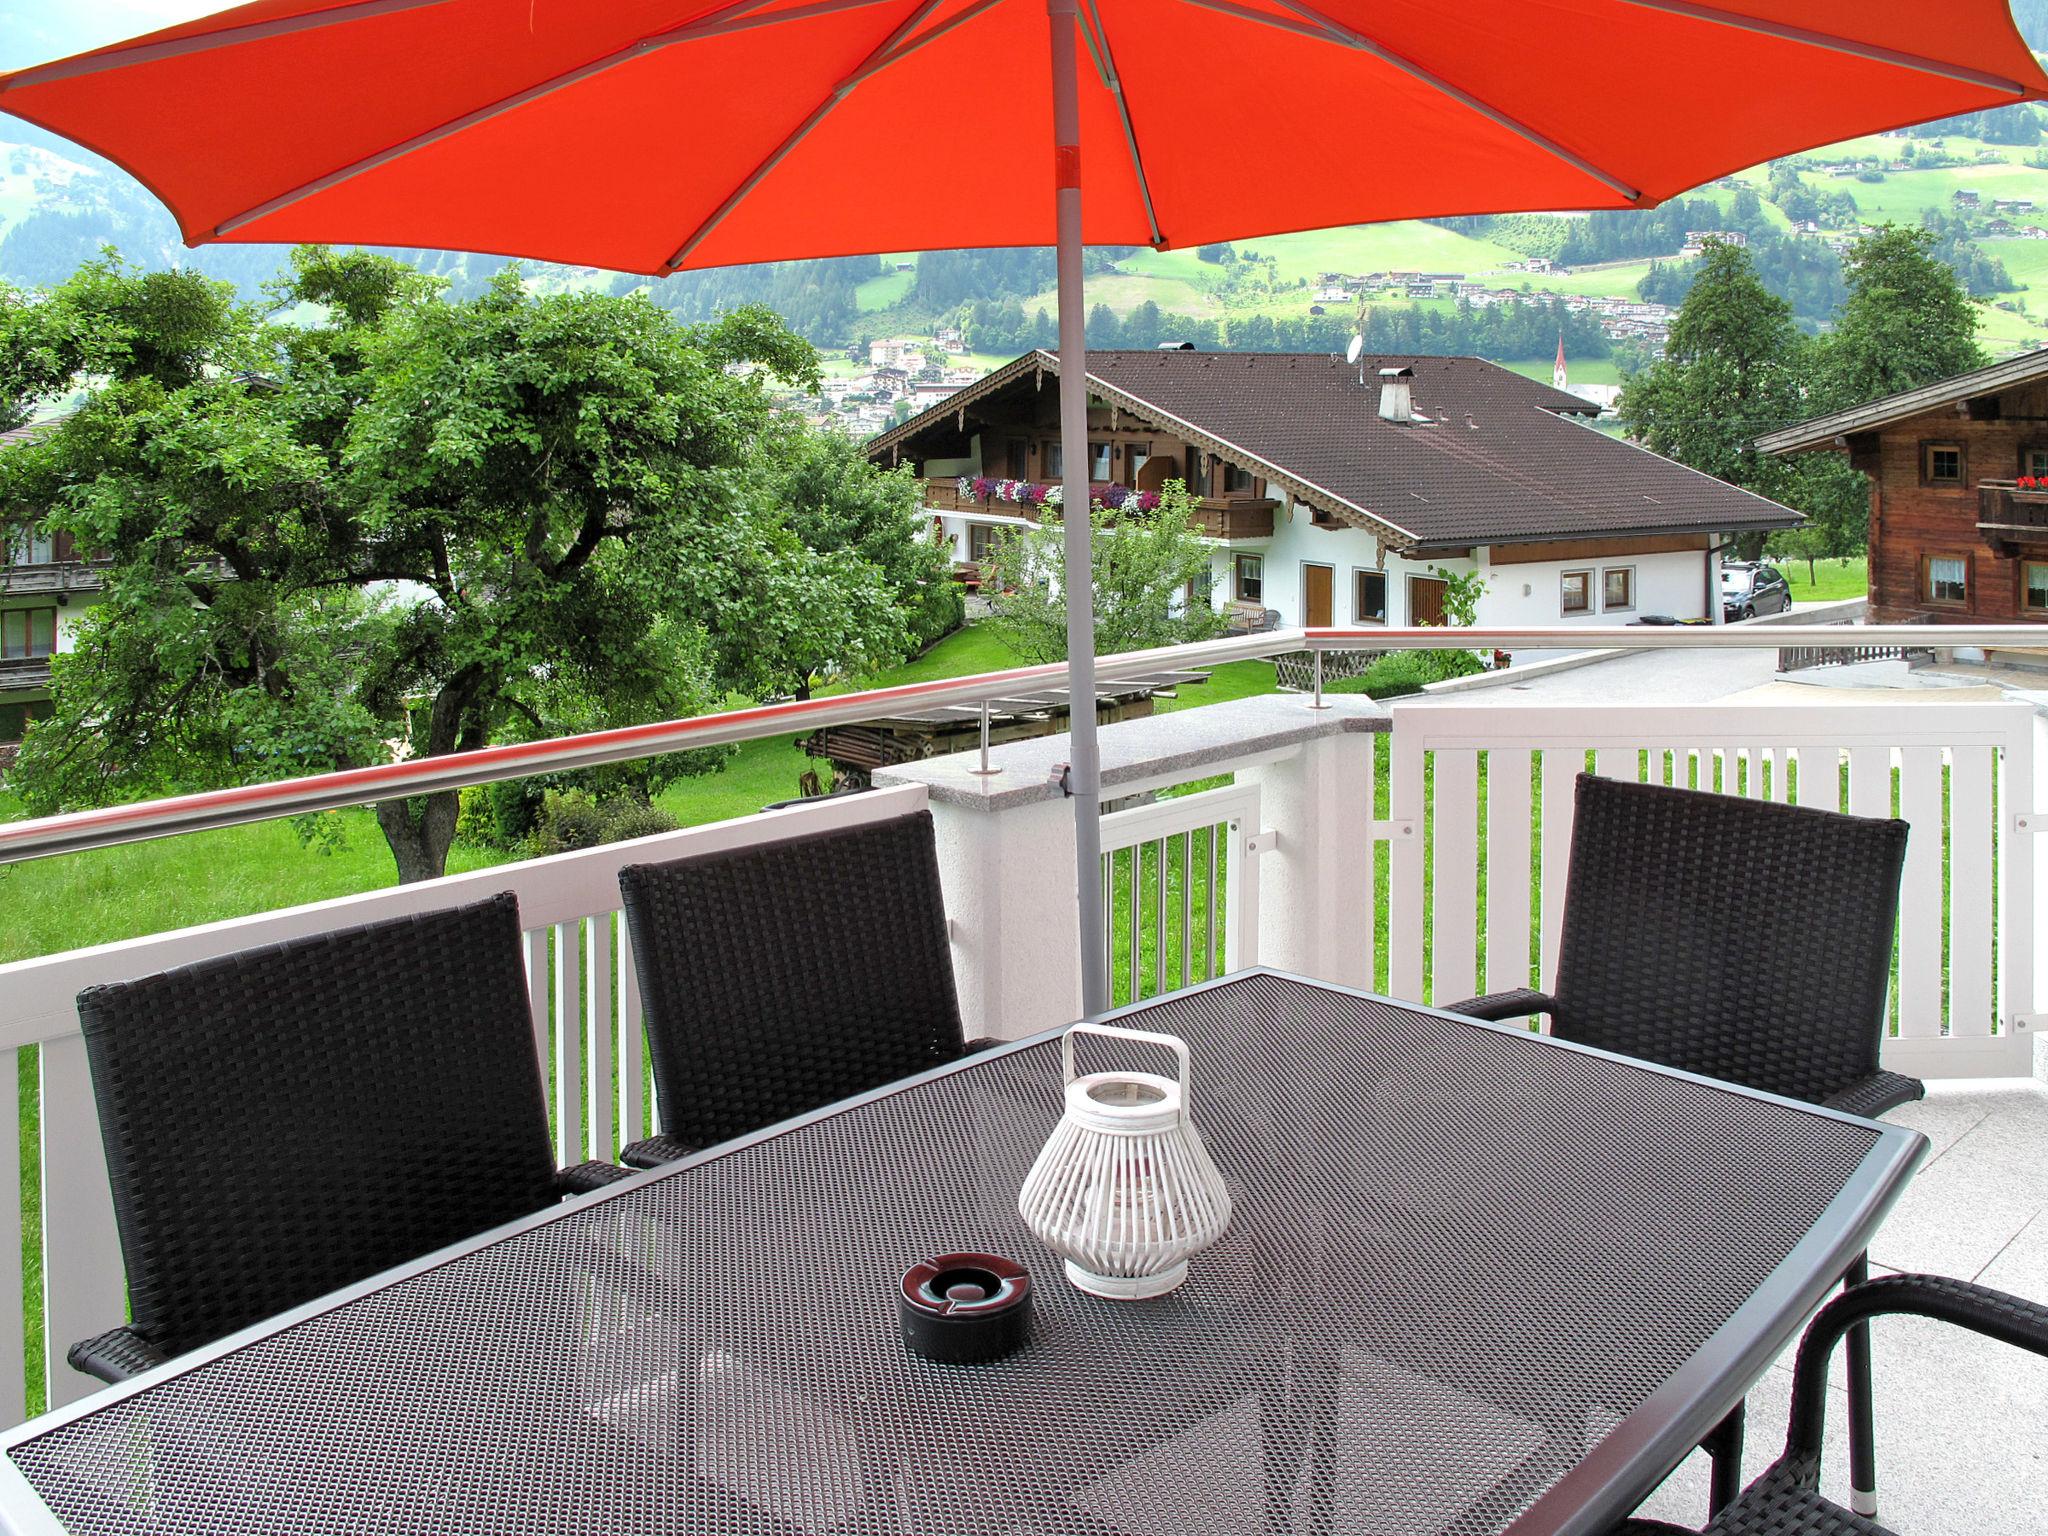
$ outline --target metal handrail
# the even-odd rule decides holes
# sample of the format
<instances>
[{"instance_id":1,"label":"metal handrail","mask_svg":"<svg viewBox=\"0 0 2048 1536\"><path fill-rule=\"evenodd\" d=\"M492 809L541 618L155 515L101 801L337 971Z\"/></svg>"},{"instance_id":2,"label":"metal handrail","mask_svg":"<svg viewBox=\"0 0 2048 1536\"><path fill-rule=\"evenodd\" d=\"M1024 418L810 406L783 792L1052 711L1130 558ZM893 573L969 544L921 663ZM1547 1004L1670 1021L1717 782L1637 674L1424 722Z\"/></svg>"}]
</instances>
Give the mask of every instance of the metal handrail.
<instances>
[{"instance_id":1,"label":"metal handrail","mask_svg":"<svg viewBox=\"0 0 2048 1536\"><path fill-rule=\"evenodd\" d=\"M605 764L875 719L904 706L974 705L1024 692L1043 692L1065 680L1065 663L1052 663L750 708L170 797L0 824L0 864ZM1558 650L1777 649L1803 626L1750 623L1722 626L1572 626L1394 627L1288 629L1099 657L1098 683L1110 683L1167 668L1205 667L1305 650L1535 649ZM1937 637L1944 648L2048 649L2048 632L2030 625L1856 625L1856 645L1927 645Z\"/></svg>"}]
</instances>

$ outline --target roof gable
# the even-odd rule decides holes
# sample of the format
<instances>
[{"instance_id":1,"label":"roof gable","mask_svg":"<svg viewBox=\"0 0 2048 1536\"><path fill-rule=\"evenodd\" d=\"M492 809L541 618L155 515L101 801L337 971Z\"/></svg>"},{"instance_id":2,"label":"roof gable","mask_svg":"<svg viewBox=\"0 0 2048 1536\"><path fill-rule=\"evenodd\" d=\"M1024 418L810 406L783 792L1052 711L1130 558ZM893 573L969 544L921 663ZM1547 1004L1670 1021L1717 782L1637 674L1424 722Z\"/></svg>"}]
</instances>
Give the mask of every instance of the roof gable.
<instances>
[{"instance_id":1,"label":"roof gable","mask_svg":"<svg viewBox=\"0 0 2048 1536\"><path fill-rule=\"evenodd\" d=\"M1836 438L1889 425L1975 397L1998 393L2022 385L2048 379L2048 348L2004 360L1973 371L1910 390L1902 391L1853 407L1757 437L1755 447L1765 454L1782 454L1832 446Z\"/></svg>"},{"instance_id":2,"label":"roof gable","mask_svg":"<svg viewBox=\"0 0 2048 1536\"><path fill-rule=\"evenodd\" d=\"M1322 354L1212 353L1165 350L1089 352L1091 393L1269 478L1304 500L1410 551L1620 534L1790 526L1799 514L1590 428L1575 417L1596 411L1590 403L1491 363L1466 357L1367 357L1355 366ZM1037 373L1058 373L1057 357L1036 351L870 442L871 454L904 450L928 431L953 428L969 407L1015 389ZM1415 423L1399 424L1380 419L1378 369L1397 366L1412 370Z\"/></svg>"}]
</instances>

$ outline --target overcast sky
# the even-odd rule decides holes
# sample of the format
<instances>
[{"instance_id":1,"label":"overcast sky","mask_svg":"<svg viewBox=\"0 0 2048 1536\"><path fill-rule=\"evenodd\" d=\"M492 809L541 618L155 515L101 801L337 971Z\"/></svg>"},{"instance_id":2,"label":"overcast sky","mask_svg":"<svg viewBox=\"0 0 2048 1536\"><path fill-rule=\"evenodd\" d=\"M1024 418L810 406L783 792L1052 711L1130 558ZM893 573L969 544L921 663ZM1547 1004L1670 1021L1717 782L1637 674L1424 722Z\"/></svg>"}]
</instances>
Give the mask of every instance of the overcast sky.
<instances>
[{"instance_id":1,"label":"overcast sky","mask_svg":"<svg viewBox=\"0 0 2048 1536\"><path fill-rule=\"evenodd\" d=\"M19 68L121 40L230 7L231 0L0 0L0 70Z\"/></svg>"}]
</instances>

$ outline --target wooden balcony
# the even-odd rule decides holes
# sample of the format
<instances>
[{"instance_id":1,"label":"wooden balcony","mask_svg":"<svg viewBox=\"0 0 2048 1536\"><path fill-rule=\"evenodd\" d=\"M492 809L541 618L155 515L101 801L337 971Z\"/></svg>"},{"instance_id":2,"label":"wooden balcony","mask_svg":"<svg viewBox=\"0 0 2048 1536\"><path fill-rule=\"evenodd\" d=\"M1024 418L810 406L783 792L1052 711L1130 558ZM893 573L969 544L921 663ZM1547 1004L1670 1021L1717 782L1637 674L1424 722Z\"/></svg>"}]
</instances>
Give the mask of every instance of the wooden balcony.
<instances>
[{"instance_id":1,"label":"wooden balcony","mask_svg":"<svg viewBox=\"0 0 2048 1536\"><path fill-rule=\"evenodd\" d=\"M103 573L113 562L105 560L89 561L68 560L44 563L0 565L0 593L10 594L98 592L103 584Z\"/></svg>"},{"instance_id":2,"label":"wooden balcony","mask_svg":"<svg viewBox=\"0 0 2048 1536\"><path fill-rule=\"evenodd\" d=\"M1204 536L1226 541L1269 539L1274 535L1277 502L1271 499L1239 495L1203 498L1197 505L1196 529Z\"/></svg>"},{"instance_id":3,"label":"wooden balcony","mask_svg":"<svg viewBox=\"0 0 2048 1536\"><path fill-rule=\"evenodd\" d=\"M1977 525L1980 537L1996 551L2009 557L2023 548L2038 549L2048 545L2048 489L2020 489L2012 480L1979 482L1978 491L1979 503Z\"/></svg>"},{"instance_id":4,"label":"wooden balcony","mask_svg":"<svg viewBox=\"0 0 2048 1536\"><path fill-rule=\"evenodd\" d=\"M0 693L49 688L51 681L51 661L48 655L0 658Z\"/></svg>"},{"instance_id":5,"label":"wooden balcony","mask_svg":"<svg viewBox=\"0 0 2048 1536\"><path fill-rule=\"evenodd\" d=\"M1274 535L1276 500L1242 495L1227 495L1200 499L1193 525L1205 537L1228 541L1268 539ZM961 493L957 477L928 477L924 482L926 508L931 511L989 515L1038 520L1038 508L990 498L977 498ZM1091 488L1097 496L1108 487L1108 482L1094 483Z\"/></svg>"}]
</instances>

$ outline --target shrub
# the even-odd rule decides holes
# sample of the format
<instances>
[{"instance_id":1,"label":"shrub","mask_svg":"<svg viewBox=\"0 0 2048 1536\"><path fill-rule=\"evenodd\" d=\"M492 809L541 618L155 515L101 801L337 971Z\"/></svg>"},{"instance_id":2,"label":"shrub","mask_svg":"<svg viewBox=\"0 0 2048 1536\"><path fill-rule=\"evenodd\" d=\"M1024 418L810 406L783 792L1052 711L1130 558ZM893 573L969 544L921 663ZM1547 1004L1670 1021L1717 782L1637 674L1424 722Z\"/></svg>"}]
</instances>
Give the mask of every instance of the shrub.
<instances>
[{"instance_id":1,"label":"shrub","mask_svg":"<svg viewBox=\"0 0 2048 1536\"><path fill-rule=\"evenodd\" d=\"M1371 663L1362 675L1328 684L1325 693L1362 693L1380 701L1417 693L1430 683L1475 673L1484 669L1478 657L1466 650L1393 652Z\"/></svg>"},{"instance_id":2,"label":"shrub","mask_svg":"<svg viewBox=\"0 0 2048 1536\"><path fill-rule=\"evenodd\" d=\"M644 798L626 791L601 800L582 789L544 791L540 811L525 841L528 856L541 857L599 846L604 844L676 830L679 824L673 817Z\"/></svg>"}]
</instances>

